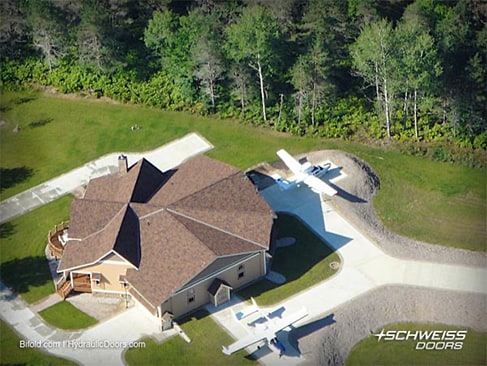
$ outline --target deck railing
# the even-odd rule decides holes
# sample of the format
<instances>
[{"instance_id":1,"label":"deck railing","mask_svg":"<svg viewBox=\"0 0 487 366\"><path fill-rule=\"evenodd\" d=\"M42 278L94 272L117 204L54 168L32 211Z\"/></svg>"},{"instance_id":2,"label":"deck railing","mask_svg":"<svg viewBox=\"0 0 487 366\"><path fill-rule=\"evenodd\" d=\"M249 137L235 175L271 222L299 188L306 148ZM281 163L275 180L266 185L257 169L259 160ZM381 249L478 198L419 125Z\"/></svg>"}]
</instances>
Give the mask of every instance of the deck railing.
<instances>
[{"instance_id":1,"label":"deck railing","mask_svg":"<svg viewBox=\"0 0 487 366\"><path fill-rule=\"evenodd\" d=\"M48 244L51 255L57 258L61 258L63 254L64 247L59 240L59 236L63 235L65 230L69 229L69 221L66 221L54 226L54 228L48 232Z\"/></svg>"}]
</instances>

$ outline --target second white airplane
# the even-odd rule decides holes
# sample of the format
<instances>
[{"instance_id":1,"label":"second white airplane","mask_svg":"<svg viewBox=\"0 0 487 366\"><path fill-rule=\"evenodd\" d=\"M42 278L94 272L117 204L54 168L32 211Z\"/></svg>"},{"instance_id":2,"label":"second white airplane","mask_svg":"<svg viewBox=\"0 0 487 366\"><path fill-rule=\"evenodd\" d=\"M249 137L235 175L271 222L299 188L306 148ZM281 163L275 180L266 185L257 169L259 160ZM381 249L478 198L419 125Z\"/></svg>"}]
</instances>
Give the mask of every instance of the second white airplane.
<instances>
[{"instance_id":1,"label":"second white airplane","mask_svg":"<svg viewBox=\"0 0 487 366\"><path fill-rule=\"evenodd\" d=\"M315 166L308 162L301 164L286 151L283 149L277 151L277 154L286 165L295 175L289 179L279 178L276 181L281 189L284 190L298 186L300 183L304 183L314 191L320 194L324 193L330 197L336 195L338 192L318 177L325 174L329 170L330 164L320 165Z\"/></svg>"}]
</instances>

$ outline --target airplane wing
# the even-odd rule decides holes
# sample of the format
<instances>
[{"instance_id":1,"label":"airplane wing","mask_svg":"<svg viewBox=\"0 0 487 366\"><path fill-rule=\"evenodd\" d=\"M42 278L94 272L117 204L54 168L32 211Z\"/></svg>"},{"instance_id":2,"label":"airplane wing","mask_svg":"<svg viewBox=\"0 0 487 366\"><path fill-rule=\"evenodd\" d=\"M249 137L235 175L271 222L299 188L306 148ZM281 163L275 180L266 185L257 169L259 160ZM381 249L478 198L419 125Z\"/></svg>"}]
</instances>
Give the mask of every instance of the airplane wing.
<instances>
[{"instance_id":1,"label":"airplane wing","mask_svg":"<svg viewBox=\"0 0 487 366\"><path fill-rule=\"evenodd\" d=\"M290 315L280 319L275 320L272 325L269 326L269 332L273 332L275 334L287 327L297 322L307 316L308 314L305 309L306 308L303 308L298 311Z\"/></svg>"},{"instance_id":2,"label":"airplane wing","mask_svg":"<svg viewBox=\"0 0 487 366\"><path fill-rule=\"evenodd\" d=\"M223 353L229 355L240 350L260 341L265 339L270 340L275 337L278 332L296 322L300 320L308 315L305 309L303 307L301 310L286 317L275 321L270 322L269 324L265 323L263 324L264 328L260 329L253 333L246 336L235 342L227 347L223 346Z\"/></svg>"},{"instance_id":3,"label":"airplane wing","mask_svg":"<svg viewBox=\"0 0 487 366\"><path fill-rule=\"evenodd\" d=\"M289 154L286 150L282 149L278 151L277 150L277 154L280 158L286 165L294 174L298 174L302 173L303 168L301 164Z\"/></svg>"},{"instance_id":4,"label":"airplane wing","mask_svg":"<svg viewBox=\"0 0 487 366\"><path fill-rule=\"evenodd\" d=\"M240 311L235 313L235 316L237 320L240 320L245 318L249 316L254 313L259 311L259 309L253 297L251 297L252 305Z\"/></svg>"},{"instance_id":5,"label":"airplane wing","mask_svg":"<svg viewBox=\"0 0 487 366\"><path fill-rule=\"evenodd\" d=\"M333 196L337 194L337 191L317 177L310 175L309 175L302 181L306 184L311 188L320 193L324 193L329 196Z\"/></svg>"},{"instance_id":6,"label":"airplane wing","mask_svg":"<svg viewBox=\"0 0 487 366\"><path fill-rule=\"evenodd\" d=\"M266 330L250 334L243 338L242 338L228 346L229 347L222 346L222 350L224 354L229 355L233 354L233 353L238 351L249 346L262 340L267 339L268 335Z\"/></svg>"}]
</instances>

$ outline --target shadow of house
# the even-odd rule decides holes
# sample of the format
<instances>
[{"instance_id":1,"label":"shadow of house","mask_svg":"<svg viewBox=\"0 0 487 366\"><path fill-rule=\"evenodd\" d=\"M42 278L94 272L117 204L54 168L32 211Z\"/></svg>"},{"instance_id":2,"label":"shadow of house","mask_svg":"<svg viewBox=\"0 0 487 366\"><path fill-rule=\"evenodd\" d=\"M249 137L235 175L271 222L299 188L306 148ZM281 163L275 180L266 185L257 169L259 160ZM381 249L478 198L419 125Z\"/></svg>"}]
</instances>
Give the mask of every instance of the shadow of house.
<instances>
[{"instance_id":1,"label":"shadow of house","mask_svg":"<svg viewBox=\"0 0 487 366\"><path fill-rule=\"evenodd\" d=\"M33 287L39 287L44 285L49 282L52 282L52 278L49 269L48 263L45 257L39 256L34 257L27 257L19 259L14 259L0 265L0 272L1 280L5 282L15 293L23 294L28 292Z\"/></svg>"},{"instance_id":2,"label":"shadow of house","mask_svg":"<svg viewBox=\"0 0 487 366\"><path fill-rule=\"evenodd\" d=\"M0 168L0 192L26 180L33 176L34 170L31 168L24 166L20 167L10 168Z\"/></svg>"},{"instance_id":3,"label":"shadow of house","mask_svg":"<svg viewBox=\"0 0 487 366\"><path fill-rule=\"evenodd\" d=\"M297 217L288 213L278 212L278 218L275 223L279 233L279 237L292 237L296 238L296 244L287 247L277 248L272 259L271 269L281 274L286 278L286 282L291 282L297 280L317 264L335 252L326 242ZM245 299L256 296L280 286L267 280L263 280L239 292L239 296ZM351 239L344 237L341 243L344 245Z\"/></svg>"}]
</instances>

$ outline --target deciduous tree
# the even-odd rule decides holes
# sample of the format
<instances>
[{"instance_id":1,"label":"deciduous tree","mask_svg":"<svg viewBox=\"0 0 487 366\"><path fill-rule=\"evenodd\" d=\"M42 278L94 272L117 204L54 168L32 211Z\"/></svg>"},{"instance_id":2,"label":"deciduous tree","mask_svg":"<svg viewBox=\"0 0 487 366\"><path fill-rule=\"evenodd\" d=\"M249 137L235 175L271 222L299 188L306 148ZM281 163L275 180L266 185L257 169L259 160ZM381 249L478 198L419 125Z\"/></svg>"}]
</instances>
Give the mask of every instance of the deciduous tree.
<instances>
[{"instance_id":1,"label":"deciduous tree","mask_svg":"<svg viewBox=\"0 0 487 366\"><path fill-rule=\"evenodd\" d=\"M243 62L255 72L258 78L260 90L260 96L262 107L262 112L263 120L267 122L266 105L265 79L271 76L276 72L278 57L276 44L279 42L281 35L276 19L271 16L262 6L253 6L244 9L240 18L237 23L230 25L226 30L227 40L225 46L230 58L239 63Z\"/></svg>"}]
</instances>

